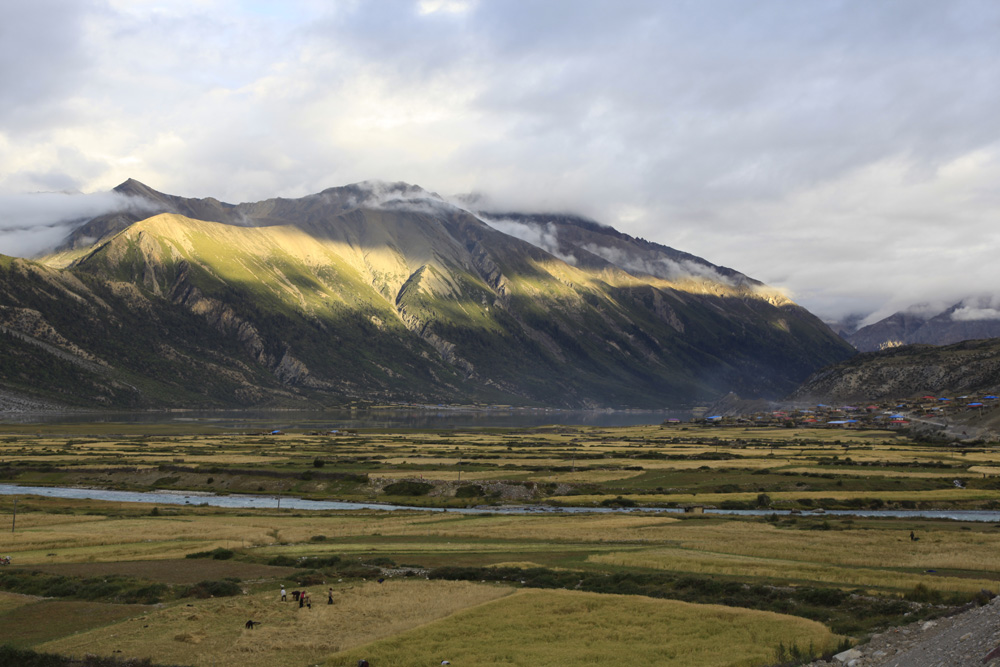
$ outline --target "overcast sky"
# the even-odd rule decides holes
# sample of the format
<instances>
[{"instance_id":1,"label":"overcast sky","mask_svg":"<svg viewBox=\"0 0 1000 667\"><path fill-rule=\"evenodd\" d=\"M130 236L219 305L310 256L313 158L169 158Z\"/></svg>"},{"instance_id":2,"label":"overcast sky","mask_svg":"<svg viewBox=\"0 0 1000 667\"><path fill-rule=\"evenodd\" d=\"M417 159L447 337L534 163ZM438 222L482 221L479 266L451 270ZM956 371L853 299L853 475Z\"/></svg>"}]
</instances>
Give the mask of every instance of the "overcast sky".
<instances>
[{"instance_id":1,"label":"overcast sky","mask_svg":"<svg viewBox=\"0 0 1000 667\"><path fill-rule=\"evenodd\" d=\"M23 196L38 191L104 192L131 176L169 194L237 202L309 193L362 180L406 181L446 195L479 190L506 207L582 212L631 234L690 252L787 290L794 299L824 317L888 311L913 303L1000 291L1000 1L742 0L351 0L35 0L5 3L0 28L0 253L21 254L58 234L71 206L57 196ZM74 198L87 213L109 197Z\"/></svg>"}]
</instances>

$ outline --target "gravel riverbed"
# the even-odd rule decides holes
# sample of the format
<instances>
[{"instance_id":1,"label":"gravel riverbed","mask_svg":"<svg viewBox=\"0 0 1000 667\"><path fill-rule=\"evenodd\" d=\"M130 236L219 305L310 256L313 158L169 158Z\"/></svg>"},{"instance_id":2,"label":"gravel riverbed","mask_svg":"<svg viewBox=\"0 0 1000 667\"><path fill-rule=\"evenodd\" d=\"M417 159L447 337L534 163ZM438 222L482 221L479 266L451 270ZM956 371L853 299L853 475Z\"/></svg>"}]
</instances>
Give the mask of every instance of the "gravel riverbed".
<instances>
[{"instance_id":1,"label":"gravel riverbed","mask_svg":"<svg viewBox=\"0 0 1000 667\"><path fill-rule=\"evenodd\" d=\"M830 661L811 662L809 667L966 667L977 665L1000 667L1000 597L996 597L990 603L949 617L914 623L874 635L869 642L839 654Z\"/></svg>"}]
</instances>

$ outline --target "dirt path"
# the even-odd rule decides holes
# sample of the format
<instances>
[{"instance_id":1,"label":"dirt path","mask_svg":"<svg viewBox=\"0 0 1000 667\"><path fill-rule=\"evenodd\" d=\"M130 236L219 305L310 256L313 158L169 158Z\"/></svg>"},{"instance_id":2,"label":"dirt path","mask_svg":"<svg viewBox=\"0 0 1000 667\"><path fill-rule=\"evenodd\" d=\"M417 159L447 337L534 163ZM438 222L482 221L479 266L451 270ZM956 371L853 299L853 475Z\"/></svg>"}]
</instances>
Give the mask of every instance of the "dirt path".
<instances>
[{"instance_id":1,"label":"dirt path","mask_svg":"<svg viewBox=\"0 0 1000 667\"><path fill-rule=\"evenodd\" d=\"M853 667L970 667L976 665L1000 666L1000 597L996 597L991 603L959 614L952 617L917 623L893 629L873 636L870 642L835 656L831 662L812 662L810 667L842 666Z\"/></svg>"}]
</instances>

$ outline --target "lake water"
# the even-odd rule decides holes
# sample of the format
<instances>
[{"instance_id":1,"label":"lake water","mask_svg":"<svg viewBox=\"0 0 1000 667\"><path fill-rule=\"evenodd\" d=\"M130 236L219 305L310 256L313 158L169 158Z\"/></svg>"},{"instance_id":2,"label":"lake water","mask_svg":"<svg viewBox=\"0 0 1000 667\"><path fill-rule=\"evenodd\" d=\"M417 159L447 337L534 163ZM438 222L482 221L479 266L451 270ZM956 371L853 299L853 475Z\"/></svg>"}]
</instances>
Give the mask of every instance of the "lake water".
<instances>
[{"instance_id":1,"label":"lake water","mask_svg":"<svg viewBox=\"0 0 1000 667\"><path fill-rule=\"evenodd\" d=\"M205 505L230 508L259 509L281 509L312 511L321 510L348 510L371 509L391 511L420 511L470 513L524 514L547 513L622 513L637 512L682 513L680 508L631 508L555 507L543 505L515 506L495 506L468 508L428 508L386 504L321 501L290 497L278 497L250 495L218 495L206 492L177 492L171 491L137 492L87 488L39 487L0 484L0 495L33 495L72 499L85 499L127 503L132 502L178 505ZM829 510L817 516L893 517L898 518L927 518L982 522L1000 523L1000 511L976 510ZM754 510L722 510L706 509L705 513L756 516L775 514L788 516L790 511Z\"/></svg>"},{"instance_id":2,"label":"lake water","mask_svg":"<svg viewBox=\"0 0 1000 667\"><path fill-rule=\"evenodd\" d=\"M239 429L244 428L307 429L360 428L391 429L399 428L448 429L476 427L487 428L523 428L557 424L607 427L659 424L668 418L690 419L691 413L686 410L640 411L591 411L540 409L477 409L420 407L380 409L315 411L198 411L23 413L0 413L0 422L58 424L101 423L146 424L189 423Z\"/></svg>"}]
</instances>

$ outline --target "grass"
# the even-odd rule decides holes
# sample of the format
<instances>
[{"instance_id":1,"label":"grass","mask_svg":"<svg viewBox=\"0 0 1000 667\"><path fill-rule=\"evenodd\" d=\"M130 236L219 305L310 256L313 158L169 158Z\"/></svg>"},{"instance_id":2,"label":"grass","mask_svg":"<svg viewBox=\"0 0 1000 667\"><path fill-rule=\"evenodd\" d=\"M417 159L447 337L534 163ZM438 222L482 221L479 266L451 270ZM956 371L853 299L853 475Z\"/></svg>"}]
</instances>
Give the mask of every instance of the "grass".
<instances>
[{"instance_id":1,"label":"grass","mask_svg":"<svg viewBox=\"0 0 1000 667\"><path fill-rule=\"evenodd\" d=\"M54 639L108 625L148 612L152 607L140 605L127 605L80 601L42 600L0 614L0 645L8 644L18 648L33 647Z\"/></svg>"},{"instance_id":2,"label":"grass","mask_svg":"<svg viewBox=\"0 0 1000 667\"><path fill-rule=\"evenodd\" d=\"M856 567L840 567L824 563L778 558L760 558L729 554L717 554L679 549L658 549L646 551L594 554L587 559L591 562L630 568L657 569L680 573L723 575L747 580L762 579L777 585L828 585L909 592L920 585L932 590L947 592L975 593L983 589L997 588L997 580L941 576L901 572L897 570Z\"/></svg>"},{"instance_id":3,"label":"grass","mask_svg":"<svg viewBox=\"0 0 1000 667\"><path fill-rule=\"evenodd\" d=\"M17 528L3 543L16 565L70 578L126 577L173 586L237 578L248 594L207 600L186 599L119 619L98 603L89 626L64 606L49 635L34 627L45 604L68 604L0 594L0 614L40 650L151 658L160 663L265 665L354 664L362 655L377 664L582 664L774 664L778 646L823 649L838 641L828 630L814 634L805 618L820 619L841 631L858 634L941 610L900 599L957 601L1000 585L995 556L1000 545L1000 525L924 520L817 517L747 518L706 515L540 513L519 515L381 511L307 512L273 508L249 510L39 498L19 495ZM382 489L388 481L421 480L435 487L417 500L430 506L550 502L580 505L620 498L634 504L753 505L763 493L773 506L1000 507L1000 450L989 445L966 449L909 442L898 433L763 429L545 427L530 429L363 431L335 437L298 428L276 437L195 426L104 425L87 427L56 425L0 426L0 475L16 483L301 496L320 499L389 500ZM372 564L471 569L466 582L395 576L378 586ZM275 600L278 587L309 579L317 602L307 614ZM733 604L801 615L756 615L749 609L682 605L679 600ZM221 548L236 552L230 560L184 559L186 555ZM306 556L330 561L297 568L265 565L277 556L286 565ZM482 496L455 498L459 479L482 487ZM7 528L14 498L0 495L0 524ZM509 576L493 577L481 568L521 563ZM334 585L338 604L328 608L321 593ZM249 618L264 623L252 632L243 626ZM954 488L955 478L966 480L968 489Z\"/></svg>"},{"instance_id":4,"label":"grass","mask_svg":"<svg viewBox=\"0 0 1000 667\"><path fill-rule=\"evenodd\" d=\"M108 655L121 650L122 655L197 666L266 667L293 667L320 662L329 654L398 634L452 614L459 610L510 594L510 587L457 582L429 582L421 580L390 580L381 585L373 582L357 586L335 588L335 605L327 605L323 586L313 587L313 607L300 609L292 602L280 603L276 591L220 600L207 600L184 604L153 612L132 620L43 644L38 650L78 656L88 653ZM261 621L261 626L251 631L244 627L246 620Z\"/></svg>"},{"instance_id":5,"label":"grass","mask_svg":"<svg viewBox=\"0 0 1000 667\"><path fill-rule=\"evenodd\" d=\"M443 659L457 665L683 665L687 667L749 667L773 661L778 644L812 646L817 652L835 647L839 638L818 622L772 613L637 597L562 591L525 590L503 599L469 609L429 625L332 656L323 664L328 667L353 666L363 657L375 665L397 665L401 667L440 664Z\"/></svg>"}]
</instances>

